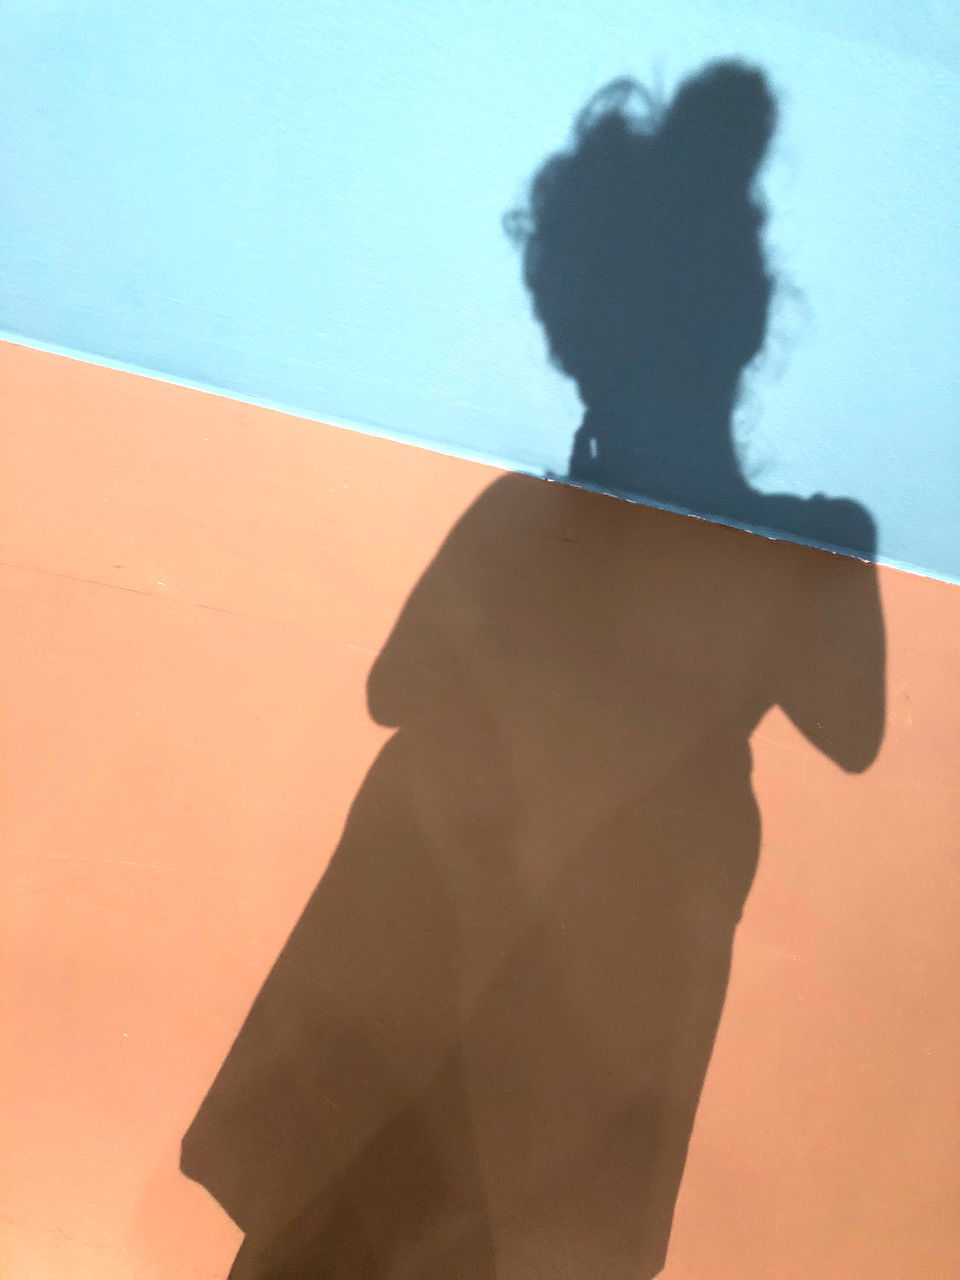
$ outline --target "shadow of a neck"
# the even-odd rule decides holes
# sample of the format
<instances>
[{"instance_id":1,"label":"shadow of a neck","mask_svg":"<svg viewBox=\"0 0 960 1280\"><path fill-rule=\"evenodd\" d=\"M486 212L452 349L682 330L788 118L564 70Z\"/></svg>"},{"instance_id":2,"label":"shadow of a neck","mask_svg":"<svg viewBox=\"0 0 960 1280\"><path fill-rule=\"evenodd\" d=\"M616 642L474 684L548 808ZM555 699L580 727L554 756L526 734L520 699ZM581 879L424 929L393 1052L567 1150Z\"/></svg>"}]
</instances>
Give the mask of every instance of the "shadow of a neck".
<instances>
[{"instance_id":1,"label":"shadow of a neck","mask_svg":"<svg viewBox=\"0 0 960 1280\"><path fill-rule=\"evenodd\" d=\"M743 477L733 439L732 423L736 394L735 388L716 389L693 377L638 390L628 386L603 390L585 398L586 410L582 424L575 437L568 468L568 479L606 490L730 518L748 517L758 496Z\"/></svg>"}]
</instances>

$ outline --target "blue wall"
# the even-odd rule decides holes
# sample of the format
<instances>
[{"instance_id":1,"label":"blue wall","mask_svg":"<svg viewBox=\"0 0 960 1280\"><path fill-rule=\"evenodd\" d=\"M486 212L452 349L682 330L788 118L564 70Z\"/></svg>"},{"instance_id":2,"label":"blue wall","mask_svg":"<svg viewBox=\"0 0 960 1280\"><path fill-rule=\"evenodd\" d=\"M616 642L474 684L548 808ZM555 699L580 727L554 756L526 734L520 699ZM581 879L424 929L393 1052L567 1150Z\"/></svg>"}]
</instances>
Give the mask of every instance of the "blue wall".
<instances>
[{"instance_id":1,"label":"blue wall","mask_svg":"<svg viewBox=\"0 0 960 1280\"><path fill-rule=\"evenodd\" d=\"M781 98L782 123L766 176L772 252L798 294L781 306L768 353L752 376L740 427L746 464L758 488L856 496L877 518L883 559L960 579L960 386L960 253L960 19L946 2L886 0L753 1L499 0L277 0L268 6L245 0L7 0L0 42L0 145L4 151L0 201L0 327L10 336L119 362L348 424L388 432L530 470L562 470L580 411L574 388L549 367L501 220L542 158L564 142L575 110L604 81L626 72L667 89L707 59L732 53L764 66Z\"/></svg>"}]
</instances>

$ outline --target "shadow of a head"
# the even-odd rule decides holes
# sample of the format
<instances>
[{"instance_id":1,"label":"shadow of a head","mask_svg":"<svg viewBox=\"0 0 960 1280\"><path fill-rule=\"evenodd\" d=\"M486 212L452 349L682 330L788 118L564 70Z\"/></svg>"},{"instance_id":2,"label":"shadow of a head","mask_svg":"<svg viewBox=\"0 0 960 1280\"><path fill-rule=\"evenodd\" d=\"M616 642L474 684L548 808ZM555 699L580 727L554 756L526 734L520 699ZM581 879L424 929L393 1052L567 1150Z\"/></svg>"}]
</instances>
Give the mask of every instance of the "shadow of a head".
<instances>
[{"instance_id":1,"label":"shadow of a head","mask_svg":"<svg viewBox=\"0 0 960 1280\"><path fill-rule=\"evenodd\" d=\"M706 485L728 505L733 494L744 490L731 438L731 416L741 372L763 347L773 288L762 241L764 210L754 185L776 123L775 99L762 72L735 61L711 64L683 83L669 104L659 104L634 81L620 78L599 91L577 116L571 147L547 160L533 180L527 208L507 215L507 231L523 250L523 272L554 363L576 381L587 412L570 460L570 478L666 501L693 504Z\"/></svg>"}]
</instances>

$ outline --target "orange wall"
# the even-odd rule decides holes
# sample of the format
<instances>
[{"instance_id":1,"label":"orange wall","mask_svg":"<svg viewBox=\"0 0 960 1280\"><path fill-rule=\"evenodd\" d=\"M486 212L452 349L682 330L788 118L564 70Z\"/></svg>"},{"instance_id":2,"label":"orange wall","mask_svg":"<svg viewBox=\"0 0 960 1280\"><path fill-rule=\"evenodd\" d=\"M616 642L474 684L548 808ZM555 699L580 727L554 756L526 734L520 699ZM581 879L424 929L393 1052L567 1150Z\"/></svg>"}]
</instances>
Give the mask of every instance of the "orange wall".
<instances>
[{"instance_id":1,"label":"orange wall","mask_svg":"<svg viewBox=\"0 0 960 1280\"><path fill-rule=\"evenodd\" d=\"M496 476L486 467L4 344L2 549L4 766L2 1274L39 1280L209 1280L227 1275L240 1235L212 1199L178 1172L180 1141L337 841L349 804L386 733L366 716L364 678L414 583L457 518ZM903 1280L951 1280L957 1273L957 890L960 688L956 658L960 588L881 568L887 635L888 724L881 753L867 773L849 776L815 752L777 711L754 734L754 782L764 822L761 864L737 937L730 988L688 1158L666 1271L669 1280Z\"/></svg>"}]
</instances>

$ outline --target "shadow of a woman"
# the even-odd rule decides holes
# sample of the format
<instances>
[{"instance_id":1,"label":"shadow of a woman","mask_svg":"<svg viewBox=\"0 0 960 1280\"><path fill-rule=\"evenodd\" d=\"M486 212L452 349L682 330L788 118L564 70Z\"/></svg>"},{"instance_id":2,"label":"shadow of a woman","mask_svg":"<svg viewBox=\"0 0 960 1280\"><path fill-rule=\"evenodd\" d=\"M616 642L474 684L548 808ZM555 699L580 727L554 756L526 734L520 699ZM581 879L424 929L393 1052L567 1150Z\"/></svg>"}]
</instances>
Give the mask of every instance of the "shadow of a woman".
<instances>
[{"instance_id":1,"label":"shadow of a woman","mask_svg":"<svg viewBox=\"0 0 960 1280\"><path fill-rule=\"evenodd\" d=\"M751 787L750 735L767 710L778 703L811 743L849 772L869 766L883 735L883 634L873 565L540 480L511 475L496 481L460 520L413 591L368 679L370 715L396 730L364 781L331 864L277 961L183 1144L183 1171L206 1186L245 1233L234 1279L643 1280L662 1269L691 1128L723 1004L734 934L757 863L761 830ZM667 108L634 113L637 87L620 81L598 94L578 118L572 147L545 163L511 229L523 245L525 276L555 361L577 381L587 411L572 451L571 477L685 506L709 488L717 514L791 532L813 522L826 540L871 550L871 517L853 502L757 494L740 475L730 425L741 372L763 344L771 291L753 182L774 126L774 99L758 70L723 62L686 81Z\"/></svg>"}]
</instances>

